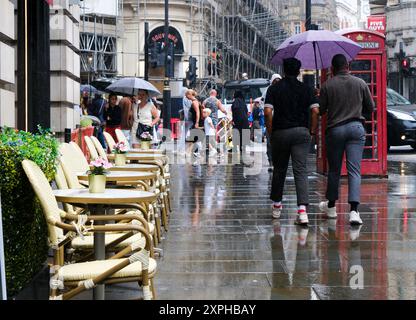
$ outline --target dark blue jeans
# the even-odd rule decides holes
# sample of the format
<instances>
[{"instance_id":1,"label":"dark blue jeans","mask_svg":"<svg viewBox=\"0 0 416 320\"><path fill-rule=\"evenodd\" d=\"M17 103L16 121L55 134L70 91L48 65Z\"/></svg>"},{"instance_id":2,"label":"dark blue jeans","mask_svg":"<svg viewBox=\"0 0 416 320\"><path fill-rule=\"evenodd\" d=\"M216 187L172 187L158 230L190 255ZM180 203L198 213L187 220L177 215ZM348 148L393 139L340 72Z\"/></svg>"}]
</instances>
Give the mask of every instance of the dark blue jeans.
<instances>
[{"instance_id":1,"label":"dark blue jeans","mask_svg":"<svg viewBox=\"0 0 416 320\"><path fill-rule=\"evenodd\" d=\"M107 146L105 138L103 132L104 131L103 127L98 127L97 130L97 138L100 142L102 146L105 149L103 150L107 150Z\"/></svg>"},{"instance_id":2,"label":"dark blue jeans","mask_svg":"<svg viewBox=\"0 0 416 320\"><path fill-rule=\"evenodd\" d=\"M329 201L336 201L339 197L339 185L344 152L346 154L348 177L348 184L349 202L360 202L361 180L361 165L366 137L365 136L365 130L363 124L357 120L334 128L328 129L326 135L327 155L329 168L328 175L328 183L326 196Z\"/></svg>"}]
</instances>

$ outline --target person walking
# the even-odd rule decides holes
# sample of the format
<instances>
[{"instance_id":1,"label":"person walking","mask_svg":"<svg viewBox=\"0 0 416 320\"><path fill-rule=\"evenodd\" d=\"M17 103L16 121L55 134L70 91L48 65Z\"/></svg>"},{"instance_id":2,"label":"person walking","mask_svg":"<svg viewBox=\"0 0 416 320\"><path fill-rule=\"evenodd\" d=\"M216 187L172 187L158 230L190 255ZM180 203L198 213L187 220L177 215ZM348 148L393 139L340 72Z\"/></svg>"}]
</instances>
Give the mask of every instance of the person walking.
<instances>
[{"instance_id":1,"label":"person walking","mask_svg":"<svg viewBox=\"0 0 416 320\"><path fill-rule=\"evenodd\" d=\"M271 172L273 172L272 150L271 142L271 138L267 132L267 129L266 131L267 153L267 154L269 165L268 171ZM273 74L270 81L270 86L264 92L262 98L263 104L264 104L268 90L271 86L276 85L282 78L280 74Z\"/></svg>"},{"instance_id":2,"label":"person walking","mask_svg":"<svg viewBox=\"0 0 416 320\"><path fill-rule=\"evenodd\" d=\"M206 139L207 148L209 152L209 156L214 156L217 154L216 145L216 130L210 117L211 109L207 108L203 110L204 127Z\"/></svg>"},{"instance_id":3,"label":"person walking","mask_svg":"<svg viewBox=\"0 0 416 320\"><path fill-rule=\"evenodd\" d=\"M188 118L189 124L189 130L198 129L200 128L199 124L201 116L200 111L200 104L197 98L197 92L191 89L187 91L187 97L191 103L191 106L189 110L189 114ZM198 141L198 137L194 135L193 139L193 143L190 147L191 150L194 156L198 158L200 157L200 153L202 149L202 145L201 141Z\"/></svg>"},{"instance_id":4,"label":"person walking","mask_svg":"<svg viewBox=\"0 0 416 320\"><path fill-rule=\"evenodd\" d=\"M133 104L133 115L134 119L133 126L131 132L132 144L140 144L140 135L147 131L150 135L153 135L153 126L158 123L160 119L158 110L150 100L147 90L139 90L137 98L139 102L137 104Z\"/></svg>"},{"instance_id":5,"label":"person walking","mask_svg":"<svg viewBox=\"0 0 416 320\"><path fill-rule=\"evenodd\" d=\"M266 125L268 133L271 138L272 150L272 157L274 169L271 194L273 218L280 218L282 207L283 191L290 157L292 161L297 197L298 213L295 224L302 225L306 225L309 223L307 211L309 200L307 161L309 147L311 140L311 132L317 129L313 128L309 131L309 120L311 113L314 118L318 118L318 101L314 94L312 89L297 79L300 73L301 62L294 58L284 59L283 66L285 75L283 79L268 89L265 102L265 111Z\"/></svg>"},{"instance_id":6,"label":"person walking","mask_svg":"<svg viewBox=\"0 0 416 320\"><path fill-rule=\"evenodd\" d=\"M339 195L339 184L344 152L346 154L348 177L348 201L350 205L349 224L362 224L358 208L360 202L361 176L361 165L366 137L366 132L364 126L365 119L364 115L373 113L375 105L366 82L350 74L348 62L344 55L338 54L333 57L332 64L332 72L334 77L326 81L320 92L320 115L327 114L327 120L326 141L328 162L329 166L326 197L327 201L321 202L319 206L322 211L326 213L328 218L337 218L336 205Z\"/></svg>"},{"instance_id":7,"label":"person walking","mask_svg":"<svg viewBox=\"0 0 416 320\"><path fill-rule=\"evenodd\" d=\"M251 133L250 135L251 141L261 143L262 139L262 133L260 136L257 131L262 129L261 124L261 120L262 112L260 104L261 104L261 98L258 98L254 100L252 112L251 114L252 118Z\"/></svg>"},{"instance_id":8,"label":"person walking","mask_svg":"<svg viewBox=\"0 0 416 320\"><path fill-rule=\"evenodd\" d=\"M243 157L245 153L245 148L248 141L244 141L245 136L244 134L245 130L249 130L248 111L247 106L245 102L243 93L237 89L234 94L234 100L231 107L232 112L233 124L234 128L238 130L239 136L239 142L241 158L241 162L243 163ZM233 138L233 141L236 141L238 139Z\"/></svg>"},{"instance_id":9,"label":"person walking","mask_svg":"<svg viewBox=\"0 0 416 320\"><path fill-rule=\"evenodd\" d=\"M121 114L122 114L120 106L117 103L118 98L116 94L110 94L109 97L109 102L104 112L104 116L106 123L105 131L108 132L117 142L117 137L115 131L117 129L121 129Z\"/></svg>"},{"instance_id":10,"label":"person walking","mask_svg":"<svg viewBox=\"0 0 416 320\"><path fill-rule=\"evenodd\" d=\"M130 145L131 143L131 128L132 130L134 120L133 115L133 111L131 99L127 97L124 98L119 101L119 105L121 110L121 129L127 140Z\"/></svg>"},{"instance_id":11,"label":"person walking","mask_svg":"<svg viewBox=\"0 0 416 320\"><path fill-rule=\"evenodd\" d=\"M217 127L219 120L218 110L220 110L226 115L227 115L227 111L226 110L219 99L217 97L218 94L216 90L214 90L214 89L210 91L210 95L203 103L203 109L207 108L211 109L211 117L213 121L214 126Z\"/></svg>"},{"instance_id":12,"label":"person walking","mask_svg":"<svg viewBox=\"0 0 416 320\"><path fill-rule=\"evenodd\" d=\"M105 99L104 100L101 94L95 94L95 96L92 102L88 107L88 115L94 116L99 119L101 123L97 130L97 137L100 142L102 146L106 151L107 147L103 131L106 123L104 115L107 103Z\"/></svg>"}]
</instances>

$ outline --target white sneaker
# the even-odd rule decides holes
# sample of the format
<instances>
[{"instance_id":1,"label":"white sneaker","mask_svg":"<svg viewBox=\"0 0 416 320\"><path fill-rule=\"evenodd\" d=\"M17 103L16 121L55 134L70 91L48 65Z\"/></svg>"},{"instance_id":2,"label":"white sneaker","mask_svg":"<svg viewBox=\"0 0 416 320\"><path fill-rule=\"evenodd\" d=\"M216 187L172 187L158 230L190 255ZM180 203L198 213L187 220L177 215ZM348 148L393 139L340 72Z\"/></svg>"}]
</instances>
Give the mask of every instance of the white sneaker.
<instances>
[{"instance_id":1,"label":"white sneaker","mask_svg":"<svg viewBox=\"0 0 416 320\"><path fill-rule=\"evenodd\" d=\"M307 228L297 227L301 230L298 231L298 241L299 245L304 246L306 245L309 229Z\"/></svg>"},{"instance_id":2,"label":"white sneaker","mask_svg":"<svg viewBox=\"0 0 416 320\"><path fill-rule=\"evenodd\" d=\"M272 215L274 219L279 219L281 216L281 212L283 207L282 205L278 206L276 205L272 205Z\"/></svg>"},{"instance_id":3,"label":"white sneaker","mask_svg":"<svg viewBox=\"0 0 416 320\"><path fill-rule=\"evenodd\" d=\"M356 241L360 236L360 231L362 227L362 225L357 225L359 226L352 226L349 232L351 241Z\"/></svg>"},{"instance_id":4,"label":"white sneaker","mask_svg":"<svg viewBox=\"0 0 416 320\"><path fill-rule=\"evenodd\" d=\"M307 212L305 211L298 211L297 218L295 222L296 225L301 225L305 226L308 225L309 222Z\"/></svg>"},{"instance_id":5,"label":"white sneaker","mask_svg":"<svg viewBox=\"0 0 416 320\"><path fill-rule=\"evenodd\" d=\"M350 217L349 221L351 225L362 225L363 223L360 217L360 216L359 212L355 211L351 211L350 213Z\"/></svg>"},{"instance_id":6,"label":"white sneaker","mask_svg":"<svg viewBox=\"0 0 416 320\"><path fill-rule=\"evenodd\" d=\"M337 218L336 207L330 208L328 206L328 201L324 201L326 202L321 202L319 205L319 209L323 212L327 213L326 214L329 219L335 219Z\"/></svg>"}]
</instances>

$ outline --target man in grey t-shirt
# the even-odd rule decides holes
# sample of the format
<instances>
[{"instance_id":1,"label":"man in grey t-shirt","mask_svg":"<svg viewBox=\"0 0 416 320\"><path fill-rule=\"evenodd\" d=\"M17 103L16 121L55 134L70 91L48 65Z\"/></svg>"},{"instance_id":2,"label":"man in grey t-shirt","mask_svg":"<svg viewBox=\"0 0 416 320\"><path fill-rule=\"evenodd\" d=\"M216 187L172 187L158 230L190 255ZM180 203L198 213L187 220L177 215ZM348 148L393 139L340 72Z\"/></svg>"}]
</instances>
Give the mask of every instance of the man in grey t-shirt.
<instances>
[{"instance_id":1,"label":"man in grey t-shirt","mask_svg":"<svg viewBox=\"0 0 416 320\"><path fill-rule=\"evenodd\" d=\"M212 90L211 89L209 98L208 98L203 102L203 106L204 108L208 108L212 111L211 112L210 118L211 117L213 121L213 125L216 127L218 124L218 110L221 110L224 114L228 114L226 110L223 106L221 102L217 97L217 92L216 90Z\"/></svg>"},{"instance_id":2,"label":"man in grey t-shirt","mask_svg":"<svg viewBox=\"0 0 416 320\"><path fill-rule=\"evenodd\" d=\"M343 54L335 55L332 61L332 69L334 77L328 80L323 86L320 93L320 114L327 114L327 123L326 140L328 163L329 167L328 176L328 181L326 197L328 201L320 203L319 207L323 211L327 213L328 218L336 218L337 216L335 205L339 195L339 184L343 158L344 153L346 153L348 176L349 194L349 202L351 207L349 220L351 224L363 224L357 208L360 202L361 176L361 164L366 137L366 132L363 124L365 120L364 114L371 114L374 110L374 102L367 84L361 79L355 77L349 73L349 66L347 60Z\"/></svg>"}]
</instances>

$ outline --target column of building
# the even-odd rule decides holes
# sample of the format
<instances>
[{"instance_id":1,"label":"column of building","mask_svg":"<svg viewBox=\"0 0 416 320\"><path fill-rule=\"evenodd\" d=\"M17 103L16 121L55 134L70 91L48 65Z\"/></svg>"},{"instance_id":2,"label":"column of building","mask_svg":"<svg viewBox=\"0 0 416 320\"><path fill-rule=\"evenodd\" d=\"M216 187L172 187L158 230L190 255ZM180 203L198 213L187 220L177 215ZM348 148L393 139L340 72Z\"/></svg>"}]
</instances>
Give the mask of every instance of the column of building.
<instances>
[{"instance_id":1,"label":"column of building","mask_svg":"<svg viewBox=\"0 0 416 320\"><path fill-rule=\"evenodd\" d=\"M8 0L0 0L0 81L0 126L16 127L15 95L14 90L15 78L15 53L14 44L15 34L14 11L14 4Z\"/></svg>"},{"instance_id":2,"label":"column of building","mask_svg":"<svg viewBox=\"0 0 416 320\"><path fill-rule=\"evenodd\" d=\"M80 8L78 4L73 4L73 1L65 0L55 0L53 5L50 9L50 28L51 79L51 127L53 131L59 134L64 132L65 128L73 128L80 122L80 113L79 109L80 99L80 77L79 32Z\"/></svg>"}]
</instances>

